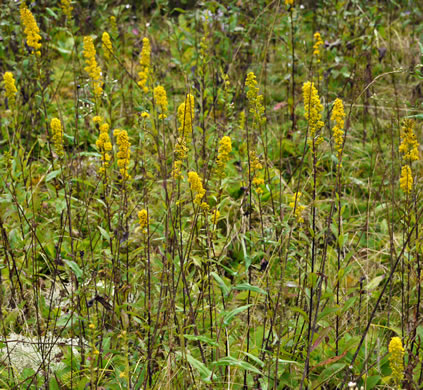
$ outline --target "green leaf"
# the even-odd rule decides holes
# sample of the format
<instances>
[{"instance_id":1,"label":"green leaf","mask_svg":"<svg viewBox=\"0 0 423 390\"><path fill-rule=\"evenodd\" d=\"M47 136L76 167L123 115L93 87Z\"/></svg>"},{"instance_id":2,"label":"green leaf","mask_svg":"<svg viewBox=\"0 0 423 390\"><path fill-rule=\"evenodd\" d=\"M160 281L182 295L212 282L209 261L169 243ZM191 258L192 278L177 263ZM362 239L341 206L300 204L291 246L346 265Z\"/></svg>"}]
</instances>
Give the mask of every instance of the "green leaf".
<instances>
[{"instance_id":1,"label":"green leaf","mask_svg":"<svg viewBox=\"0 0 423 390\"><path fill-rule=\"evenodd\" d=\"M249 308L253 304L249 304L237 308L231 311L226 313L224 316L224 321L223 319L224 325L229 325L233 318L238 314L244 311Z\"/></svg>"},{"instance_id":2,"label":"green leaf","mask_svg":"<svg viewBox=\"0 0 423 390\"><path fill-rule=\"evenodd\" d=\"M77 278L78 280L82 280L83 272L77 263L71 260L67 260L65 259L63 260L73 272Z\"/></svg>"},{"instance_id":3,"label":"green leaf","mask_svg":"<svg viewBox=\"0 0 423 390\"><path fill-rule=\"evenodd\" d=\"M244 361L235 359L235 358L231 356L228 356L223 358L216 362L212 363L213 365L220 366L235 366L243 369L249 371L253 372L257 374L261 374L260 370L254 366Z\"/></svg>"},{"instance_id":4,"label":"green leaf","mask_svg":"<svg viewBox=\"0 0 423 390\"><path fill-rule=\"evenodd\" d=\"M110 236L108 232L104 229L102 227L98 226L98 228L102 236L109 242L110 242Z\"/></svg>"},{"instance_id":5,"label":"green leaf","mask_svg":"<svg viewBox=\"0 0 423 390\"><path fill-rule=\"evenodd\" d=\"M303 310L297 307L292 307L291 310L295 312L298 312L303 318L305 322L308 322L308 317L307 313Z\"/></svg>"},{"instance_id":6,"label":"green leaf","mask_svg":"<svg viewBox=\"0 0 423 390\"><path fill-rule=\"evenodd\" d=\"M265 363L260 359L254 355L250 353L242 351L240 351L254 361L256 363L262 367L264 367Z\"/></svg>"},{"instance_id":7,"label":"green leaf","mask_svg":"<svg viewBox=\"0 0 423 390\"><path fill-rule=\"evenodd\" d=\"M208 344L214 346L218 346L218 343L216 342L212 339L206 336L199 335L199 336L185 334L184 337L189 340L196 341L200 341Z\"/></svg>"},{"instance_id":8,"label":"green leaf","mask_svg":"<svg viewBox=\"0 0 423 390\"><path fill-rule=\"evenodd\" d=\"M347 364L345 363L335 363L324 369L319 376L319 377L316 384L314 382L313 384L313 388L316 388L329 381L329 379L336 375L339 372L345 368Z\"/></svg>"},{"instance_id":9,"label":"green leaf","mask_svg":"<svg viewBox=\"0 0 423 390\"><path fill-rule=\"evenodd\" d=\"M204 364L196 359L190 355L187 355L187 359L190 365L194 368L199 371L201 378L204 382L209 383L211 382L211 379L212 371L207 368Z\"/></svg>"},{"instance_id":10,"label":"green leaf","mask_svg":"<svg viewBox=\"0 0 423 390\"><path fill-rule=\"evenodd\" d=\"M225 283L221 277L215 272L211 272L211 274L214 278L218 284L220 288L225 296L228 296L231 290L230 289Z\"/></svg>"},{"instance_id":11,"label":"green leaf","mask_svg":"<svg viewBox=\"0 0 423 390\"><path fill-rule=\"evenodd\" d=\"M247 290L256 292L262 294L266 295L267 293L267 292L260 288L256 286L252 286L251 284L247 283L243 283L233 287L234 290Z\"/></svg>"},{"instance_id":12,"label":"green leaf","mask_svg":"<svg viewBox=\"0 0 423 390\"><path fill-rule=\"evenodd\" d=\"M368 291L374 290L375 288L379 286L379 285L385 277L385 275L381 275L376 277L369 282L365 288Z\"/></svg>"},{"instance_id":13,"label":"green leaf","mask_svg":"<svg viewBox=\"0 0 423 390\"><path fill-rule=\"evenodd\" d=\"M60 169L53 171L48 174L47 175L45 179L45 182L48 182L59 175L61 173L61 169Z\"/></svg>"}]
</instances>

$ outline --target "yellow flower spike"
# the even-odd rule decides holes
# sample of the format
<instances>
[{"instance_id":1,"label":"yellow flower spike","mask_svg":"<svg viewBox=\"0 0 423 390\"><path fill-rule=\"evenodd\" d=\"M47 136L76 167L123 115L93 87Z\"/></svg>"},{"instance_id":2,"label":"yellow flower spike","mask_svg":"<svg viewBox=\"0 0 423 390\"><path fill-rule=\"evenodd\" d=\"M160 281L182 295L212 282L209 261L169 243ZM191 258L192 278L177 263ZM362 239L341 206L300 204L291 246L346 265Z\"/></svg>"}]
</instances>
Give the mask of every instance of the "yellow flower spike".
<instances>
[{"instance_id":1,"label":"yellow flower spike","mask_svg":"<svg viewBox=\"0 0 423 390\"><path fill-rule=\"evenodd\" d=\"M265 123L266 119L264 116L265 109L263 103L263 95L258 95L259 89L257 86L256 76L253 72L249 72L247 76L245 84L248 88L247 94L247 99L249 103L249 108L250 106L249 112L254 115L254 121L259 124Z\"/></svg>"},{"instance_id":2,"label":"yellow flower spike","mask_svg":"<svg viewBox=\"0 0 423 390\"><path fill-rule=\"evenodd\" d=\"M130 160L130 144L128 135L127 130L115 129L113 134L116 138L116 142L119 147L119 150L117 154L117 165L120 171L121 176L123 181L131 179L131 177L128 173L129 164Z\"/></svg>"},{"instance_id":3,"label":"yellow flower spike","mask_svg":"<svg viewBox=\"0 0 423 390\"><path fill-rule=\"evenodd\" d=\"M149 219L147 210L145 209L143 209L138 212L139 223L141 230L142 228L143 233L147 233L147 231L146 227L147 227L149 223Z\"/></svg>"},{"instance_id":4,"label":"yellow flower spike","mask_svg":"<svg viewBox=\"0 0 423 390\"><path fill-rule=\"evenodd\" d=\"M24 32L26 36L26 41L27 45L33 49L36 55L40 56L41 54L40 49L42 46L40 42L41 38L39 33L40 31L35 19L32 13L27 7L25 1L21 4L20 11L20 16L21 22L24 27Z\"/></svg>"},{"instance_id":5,"label":"yellow flower spike","mask_svg":"<svg viewBox=\"0 0 423 390\"><path fill-rule=\"evenodd\" d=\"M215 225L216 225L221 215L221 213L216 209L215 209L212 214L212 224Z\"/></svg>"},{"instance_id":6,"label":"yellow flower spike","mask_svg":"<svg viewBox=\"0 0 423 390\"><path fill-rule=\"evenodd\" d=\"M61 157L64 155L63 142L63 132L61 123L59 119L54 117L51 121L50 125L52 132L52 139L58 156Z\"/></svg>"},{"instance_id":7,"label":"yellow flower spike","mask_svg":"<svg viewBox=\"0 0 423 390\"><path fill-rule=\"evenodd\" d=\"M73 8L71 5L71 0L61 0L60 7L61 7L64 14L66 16L70 19L72 16L72 12Z\"/></svg>"},{"instance_id":8,"label":"yellow flower spike","mask_svg":"<svg viewBox=\"0 0 423 390\"><path fill-rule=\"evenodd\" d=\"M321 119L321 113L323 110L323 105L321 104L317 89L315 88L314 83L307 81L309 82L304 83L302 88L303 90L303 96L305 111L305 117L308 121L310 134L310 139L313 140L315 136L324 125L323 121Z\"/></svg>"},{"instance_id":9,"label":"yellow flower spike","mask_svg":"<svg viewBox=\"0 0 423 390\"><path fill-rule=\"evenodd\" d=\"M95 97L98 98L100 97L103 91L102 87L103 85L103 81L102 76L101 69L98 65L96 59L96 51L94 46L93 39L89 36L84 36L84 52L83 52L85 59L86 65L85 70L89 75L92 81L93 85L93 92Z\"/></svg>"},{"instance_id":10,"label":"yellow flower spike","mask_svg":"<svg viewBox=\"0 0 423 390\"><path fill-rule=\"evenodd\" d=\"M109 135L109 130L110 126L106 123L102 123L99 127L100 132L99 137L96 142L96 145L102 157L102 166L99 170L99 174L105 174L105 168L109 167L109 162L111 158L109 153L112 149L112 144ZM97 125L98 121L99 118L101 122L101 117L97 116L92 119Z\"/></svg>"},{"instance_id":11,"label":"yellow flower spike","mask_svg":"<svg viewBox=\"0 0 423 390\"><path fill-rule=\"evenodd\" d=\"M196 194L195 195L194 203L200 206L204 209L208 207L207 203L203 202L202 203L203 196L204 197L206 192L204 188L203 189L202 181L198 174L192 171L188 173L188 182L189 182L191 186L191 191Z\"/></svg>"},{"instance_id":12,"label":"yellow flower spike","mask_svg":"<svg viewBox=\"0 0 423 390\"><path fill-rule=\"evenodd\" d=\"M138 81L138 85L142 88L144 93L147 93L149 89L148 90L147 84L150 65L151 48L149 39L145 37L143 40L143 45L140 57L140 61L139 61L141 68L140 72L138 74L140 80Z\"/></svg>"},{"instance_id":13,"label":"yellow flower spike","mask_svg":"<svg viewBox=\"0 0 423 390\"><path fill-rule=\"evenodd\" d=\"M113 14L109 19L110 25L112 32L116 32L117 30L116 18Z\"/></svg>"},{"instance_id":14,"label":"yellow flower spike","mask_svg":"<svg viewBox=\"0 0 423 390\"><path fill-rule=\"evenodd\" d=\"M181 104L178 108L178 120L181 125L178 129L180 135L187 138L191 136L193 130L194 108L194 98L192 94L187 94L186 97L185 102Z\"/></svg>"},{"instance_id":15,"label":"yellow flower spike","mask_svg":"<svg viewBox=\"0 0 423 390\"><path fill-rule=\"evenodd\" d=\"M113 47L110 39L110 35L107 32L103 32L102 37L102 46L104 54L105 59L108 61L113 53Z\"/></svg>"},{"instance_id":16,"label":"yellow flower spike","mask_svg":"<svg viewBox=\"0 0 423 390\"><path fill-rule=\"evenodd\" d=\"M399 149L400 153L402 154L405 161L410 164L414 161L419 160L419 144L417 140L416 136L414 132L414 128L415 122L411 119L404 119L403 125L400 132L401 142Z\"/></svg>"},{"instance_id":17,"label":"yellow flower spike","mask_svg":"<svg viewBox=\"0 0 423 390\"><path fill-rule=\"evenodd\" d=\"M389 344L389 359L390 367L392 371L392 376L396 384L400 384L404 377L404 367L403 362L404 354L404 350L401 339L398 337L393 337Z\"/></svg>"},{"instance_id":18,"label":"yellow flower spike","mask_svg":"<svg viewBox=\"0 0 423 390\"><path fill-rule=\"evenodd\" d=\"M168 107L168 103L166 91L163 86L159 85L154 90L154 99L155 103L161 110L161 114L159 115L159 119L165 119L167 116Z\"/></svg>"},{"instance_id":19,"label":"yellow flower spike","mask_svg":"<svg viewBox=\"0 0 423 390\"><path fill-rule=\"evenodd\" d=\"M3 78L5 89L6 96L9 101L10 105L13 105L15 102L15 98L17 91L17 89L15 85L15 80L12 73L10 72L5 72L3 76Z\"/></svg>"},{"instance_id":20,"label":"yellow flower spike","mask_svg":"<svg viewBox=\"0 0 423 390\"><path fill-rule=\"evenodd\" d=\"M343 103L341 99L337 98L334 103L334 106L332 111L331 120L335 121L335 125L332 130L334 141L335 139L335 145L337 152L338 162L340 157L342 150L344 139L344 130L343 132L344 125L344 121L345 115Z\"/></svg>"},{"instance_id":21,"label":"yellow flower spike","mask_svg":"<svg viewBox=\"0 0 423 390\"><path fill-rule=\"evenodd\" d=\"M313 37L315 42L313 46L313 56L317 57L316 58L316 62L319 63L321 54L320 51L320 46L324 43L319 32L316 32Z\"/></svg>"},{"instance_id":22,"label":"yellow flower spike","mask_svg":"<svg viewBox=\"0 0 423 390\"><path fill-rule=\"evenodd\" d=\"M103 118L100 116L95 116L93 117L93 121L96 125L97 124L103 121Z\"/></svg>"},{"instance_id":23,"label":"yellow flower spike","mask_svg":"<svg viewBox=\"0 0 423 390\"><path fill-rule=\"evenodd\" d=\"M228 136L224 136L219 142L219 146L217 160L216 162L218 175L222 177L223 175L224 177L224 171L226 163L229 161L229 154L231 153L232 149L231 138Z\"/></svg>"},{"instance_id":24,"label":"yellow flower spike","mask_svg":"<svg viewBox=\"0 0 423 390\"><path fill-rule=\"evenodd\" d=\"M297 192L292 195L291 202L290 201L289 206L293 211L294 209L294 216L295 216L298 223L303 223L304 221L302 214L305 208L306 207L302 205L301 206L300 201L302 194L301 192Z\"/></svg>"},{"instance_id":25,"label":"yellow flower spike","mask_svg":"<svg viewBox=\"0 0 423 390\"><path fill-rule=\"evenodd\" d=\"M401 190L406 193L409 194L411 193L413 185L413 180L412 173L411 169L409 165L404 165L401 170L400 185Z\"/></svg>"},{"instance_id":26,"label":"yellow flower spike","mask_svg":"<svg viewBox=\"0 0 423 390\"><path fill-rule=\"evenodd\" d=\"M252 179L252 185L256 187L256 193L259 195L263 194L263 190L260 186L264 185L264 179L260 177L260 173L259 171L263 169L263 167L258 157L257 156L255 151L250 151L249 155L250 157L250 172Z\"/></svg>"}]
</instances>

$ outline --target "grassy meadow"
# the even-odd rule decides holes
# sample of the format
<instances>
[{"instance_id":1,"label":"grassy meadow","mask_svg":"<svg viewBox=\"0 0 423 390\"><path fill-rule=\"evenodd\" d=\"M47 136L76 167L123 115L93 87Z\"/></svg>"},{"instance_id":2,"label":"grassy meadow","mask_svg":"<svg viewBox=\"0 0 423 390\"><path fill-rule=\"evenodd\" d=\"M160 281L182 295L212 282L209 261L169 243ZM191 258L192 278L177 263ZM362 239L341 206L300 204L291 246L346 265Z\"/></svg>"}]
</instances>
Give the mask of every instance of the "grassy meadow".
<instances>
[{"instance_id":1,"label":"grassy meadow","mask_svg":"<svg viewBox=\"0 0 423 390\"><path fill-rule=\"evenodd\" d=\"M32 2L5 0L0 3L0 389L310 389L423 389L423 224L423 152L423 3L411 0L197 0L122 1L118 0L39 0Z\"/></svg>"}]
</instances>

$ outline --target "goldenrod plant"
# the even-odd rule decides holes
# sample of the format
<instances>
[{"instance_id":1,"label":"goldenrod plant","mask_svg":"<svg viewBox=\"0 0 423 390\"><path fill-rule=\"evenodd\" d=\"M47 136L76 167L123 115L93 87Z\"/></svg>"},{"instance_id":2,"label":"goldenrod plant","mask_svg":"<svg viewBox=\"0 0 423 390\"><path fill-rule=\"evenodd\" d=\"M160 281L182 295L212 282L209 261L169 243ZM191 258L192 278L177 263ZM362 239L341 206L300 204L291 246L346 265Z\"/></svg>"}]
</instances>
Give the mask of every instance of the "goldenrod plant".
<instances>
[{"instance_id":1,"label":"goldenrod plant","mask_svg":"<svg viewBox=\"0 0 423 390\"><path fill-rule=\"evenodd\" d=\"M0 389L162 389L377 390L423 388L422 218L423 214L421 174L423 49L421 45L422 21L420 2L259 0L119 2L114 0L0 1L0 251Z\"/></svg>"}]
</instances>

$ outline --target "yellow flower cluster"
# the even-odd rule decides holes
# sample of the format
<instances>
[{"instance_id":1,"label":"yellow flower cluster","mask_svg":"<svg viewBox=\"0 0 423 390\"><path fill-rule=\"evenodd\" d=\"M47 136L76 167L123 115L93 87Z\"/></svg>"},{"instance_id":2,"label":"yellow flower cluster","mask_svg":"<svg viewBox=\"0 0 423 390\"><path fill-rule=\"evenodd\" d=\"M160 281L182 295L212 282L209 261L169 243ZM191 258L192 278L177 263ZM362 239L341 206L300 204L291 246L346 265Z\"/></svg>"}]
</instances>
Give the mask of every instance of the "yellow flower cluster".
<instances>
[{"instance_id":1,"label":"yellow flower cluster","mask_svg":"<svg viewBox=\"0 0 423 390\"><path fill-rule=\"evenodd\" d=\"M411 193L412 188L413 184L413 180L411 166L412 162L419 160L419 144L417 140L416 136L414 132L414 128L415 122L411 119L406 118L404 122L400 132L401 142L399 148L400 153L403 155L403 160L407 163L401 168L400 187L407 194Z\"/></svg>"},{"instance_id":2,"label":"yellow flower cluster","mask_svg":"<svg viewBox=\"0 0 423 390\"><path fill-rule=\"evenodd\" d=\"M257 156L255 151L250 151L250 172L252 179L252 183L256 188L256 193L259 195L263 193L263 190L260 186L264 184L264 179L260 177L259 171L263 169L263 167L258 157Z\"/></svg>"},{"instance_id":3,"label":"yellow flower cluster","mask_svg":"<svg viewBox=\"0 0 423 390\"><path fill-rule=\"evenodd\" d=\"M340 157L342 150L344 139L344 130L343 132L344 125L344 121L345 115L343 103L341 99L337 98L334 103L331 119L333 121L335 121L335 125L332 130L337 152L338 162Z\"/></svg>"},{"instance_id":4,"label":"yellow flower cluster","mask_svg":"<svg viewBox=\"0 0 423 390\"><path fill-rule=\"evenodd\" d=\"M319 32L316 32L314 35L314 42L315 42L313 46L313 56L317 57L316 58L316 62L319 63L320 61L320 46L323 45L323 41Z\"/></svg>"},{"instance_id":5,"label":"yellow flower cluster","mask_svg":"<svg viewBox=\"0 0 423 390\"><path fill-rule=\"evenodd\" d=\"M143 232L143 233L147 233L146 227L147 227L149 222L148 213L146 209L143 209L138 212L139 224Z\"/></svg>"},{"instance_id":6,"label":"yellow flower cluster","mask_svg":"<svg viewBox=\"0 0 423 390\"><path fill-rule=\"evenodd\" d=\"M323 121L321 119L321 113L323 110L323 105L321 104L317 89L315 88L314 83L307 81L309 82L304 83L302 88L303 92L304 105L305 109L305 116L308 121L309 125L310 135L310 139L313 140L315 136L324 125ZM319 137L316 141L317 145L323 140Z\"/></svg>"},{"instance_id":7,"label":"yellow flower cluster","mask_svg":"<svg viewBox=\"0 0 423 390\"><path fill-rule=\"evenodd\" d=\"M143 45L140 57L140 61L139 62L141 66L141 70L138 74L140 80L138 81L138 85L143 89L144 93L147 93L149 89L148 90L147 84L150 65L150 62L151 48L149 39L146 36L143 40Z\"/></svg>"},{"instance_id":8,"label":"yellow flower cluster","mask_svg":"<svg viewBox=\"0 0 423 390\"><path fill-rule=\"evenodd\" d=\"M103 91L102 87L103 85L101 70L97 64L96 57L96 51L94 46L93 39L89 36L84 36L84 54L86 65L85 70L89 75L92 80L93 84L93 93L96 98L100 97Z\"/></svg>"},{"instance_id":9,"label":"yellow flower cluster","mask_svg":"<svg viewBox=\"0 0 423 390\"><path fill-rule=\"evenodd\" d=\"M73 17L72 16L72 12L73 8L71 5L71 0L61 0L60 6L62 9L64 14L69 18Z\"/></svg>"},{"instance_id":10,"label":"yellow flower cluster","mask_svg":"<svg viewBox=\"0 0 423 390\"><path fill-rule=\"evenodd\" d=\"M389 344L389 357L390 367L392 371L392 376L397 385L403 380L404 374L404 368L403 364L404 350L401 339L398 337L393 337Z\"/></svg>"},{"instance_id":11,"label":"yellow flower cluster","mask_svg":"<svg viewBox=\"0 0 423 390\"><path fill-rule=\"evenodd\" d=\"M216 225L220 217L221 213L216 209L212 212L212 224L215 225Z\"/></svg>"},{"instance_id":12,"label":"yellow flower cluster","mask_svg":"<svg viewBox=\"0 0 423 390\"><path fill-rule=\"evenodd\" d=\"M181 179L183 178L182 173L182 165L184 160L186 159L188 151L188 147L186 146L186 142L184 137L179 137L177 140L174 151L175 155L175 159L172 173L172 177L175 179Z\"/></svg>"},{"instance_id":13,"label":"yellow flower cluster","mask_svg":"<svg viewBox=\"0 0 423 390\"><path fill-rule=\"evenodd\" d=\"M109 166L109 162L111 158L110 154L108 152L112 151L112 146L111 141L109 135L109 125L106 123L104 123L98 127L100 131L99 137L96 142L96 145L101 154L102 158L102 166L99 170L100 175L105 173L105 169ZM100 123L102 120L102 118L97 116L93 118L94 123Z\"/></svg>"},{"instance_id":14,"label":"yellow flower cluster","mask_svg":"<svg viewBox=\"0 0 423 390\"><path fill-rule=\"evenodd\" d=\"M15 85L15 80L12 73L10 72L5 72L3 76L4 86L5 84L5 90L6 96L9 101L9 104L13 105L15 101L15 96L17 92L17 89Z\"/></svg>"},{"instance_id":15,"label":"yellow flower cluster","mask_svg":"<svg viewBox=\"0 0 423 390\"><path fill-rule=\"evenodd\" d=\"M123 181L130 179L132 178L128 173L129 164L130 160L130 144L128 135L127 130L115 129L113 134L116 138L116 142L119 147L119 150L117 154L117 163Z\"/></svg>"},{"instance_id":16,"label":"yellow flower cluster","mask_svg":"<svg viewBox=\"0 0 423 390\"><path fill-rule=\"evenodd\" d=\"M159 85L154 90L154 100L156 105L160 107L161 111L161 114L159 115L159 119L165 119L167 116L168 107L168 103L166 91L163 86Z\"/></svg>"},{"instance_id":17,"label":"yellow flower cluster","mask_svg":"<svg viewBox=\"0 0 423 390\"><path fill-rule=\"evenodd\" d=\"M249 112L254 115L254 121L258 124L263 124L266 122L266 118L264 117L264 113L265 109L263 105L263 95L258 95L259 89L257 86L256 76L253 72L249 72L247 76L245 84L248 88L247 95L246 93L250 108Z\"/></svg>"},{"instance_id":18,"label":"yellow flower cluster","mask_svg":"<svg viewBox=\"0 0 423 390\"><path fill-rule=\"evenodd\" d=\"M104 54L105 59L109 61L110 57L113 53L113 47L110 39L110 35L106 32L103 32L102 37L102 46Z\"/></svg>"},{"instance_id":19,"label":"yellow flower cluster","mask_svg":"<svg viewBox=\"0 0 423 390\"><path fill-rule=\"evenodd\" d=\"M411 169L409 165L404 165L401 170L400 184L400 188L407 194L411 193L413 185L413 180L412 173Z\"/></svg>"},{"instance_id":20,"label":"yellow flower cluster","mask_svg":"<svg viewBox=\"0 0 423 390\"><path fill-rule=\"evenodd\" d=\"M190 183L192 192L195 193L194 203L198 205L203 209L207 211L209 207L207 203L201 201L204 197L206 192L204 188L203 189L202 181L198 174L196 172L192 171L188 173L188 182Z\"/></svg>"},{"instance_id":21,"label":"yellow flower cluster","mask_svg":"<svg viewBox=\"0 0 423 390\"><path fill-rule=\"evenodd\" d=\"M178 108L178 119L181 125L178 129L180 135L187 138L191 136L193 128L194 110L194 96L190 94L187 94L185 102L180 104Z\"/></svg>"},{"instance_id":22,"label":"yellow flower cluster","mask_svg":"<svg viewBox=\"0 0 423 390\"><path fill-rule=\"evenodd\" d=\"M294 0L285 0L285 4L291 6L294 4Z\"/></svg>"},{"instance_id":23,"label":"yellow flower cluster","mask_svg":"<svg viewBox=\"0 0 423 390\"><path fill-rule=\"evenodd\" d=\"M27 40L27 45L35 51L36 55L40 56L41 54L40 49L42 45L38 42L41 40L40 31L35 19L31 11L27 7L25 2L22 2L20 9L20 14L21 22L24 27L24 32L26 36Z\"/></svg>"},{"instance_id":24,"label":"yellow flower cluster","mask_svg":"<svg viewBox=\"0 0 423 390\"><path fill-rule=\"evenodd\" d=\"M116 18L113 14L109 19L110 25L112 32L116 32L117 30Z\"/></svg>"},{"instance_id":25,"label":"yellow flower cluster","mask_svg":"<svg viewBox=\"0 0 423 390\"><path fill-rule=\"evenodd\" d=\"M305 208L306 207L302 205L301 206L300 201L302 194L301 192L297 192L292 195L291 203L290 201L289 206L293 211L298 223L303 223L304 221L302 214Z\"/></svg>"},{"instance_id":26,"label":"yellow flower cluster","mask_svg":"<svg viewBox=\"0 0 423 390\"><path fill-rule=\"evenodd\" d=\"M419 144L417 140L414 132L414 128L415 122L411 119L405 119L402 127L400 133L401 139L401 143L399 147L399 151L403 154L403 159L408 163L419 160Z\"/></svg>"},{"instance_id":27,"label":"yellow flower cluster","mask_svg":"<svg viewBox=\"0 0 423 390\"><path fill-rule=\"evenodd\" d=\"M217 159L216 163L217 167L217 172L220 177L224 176L224 171L226 163L229 161L229 154L231 153L232 149L231 138L228 136L224 136L219 142L219 146Z\"/></svg>"},{"instance_id":28,"label":"yellow flower cluster","mask_svg":"<svg viewBox=\"0 0 423 390\"><path fill-rule=\"evenodd\" d=\"M61 122L58 118L53 118L51 121L50 125L52 132L52 139L58 156L61 157L64 155L63 142L63 131L62 127Z\"/></svg>"}]
</instances>

